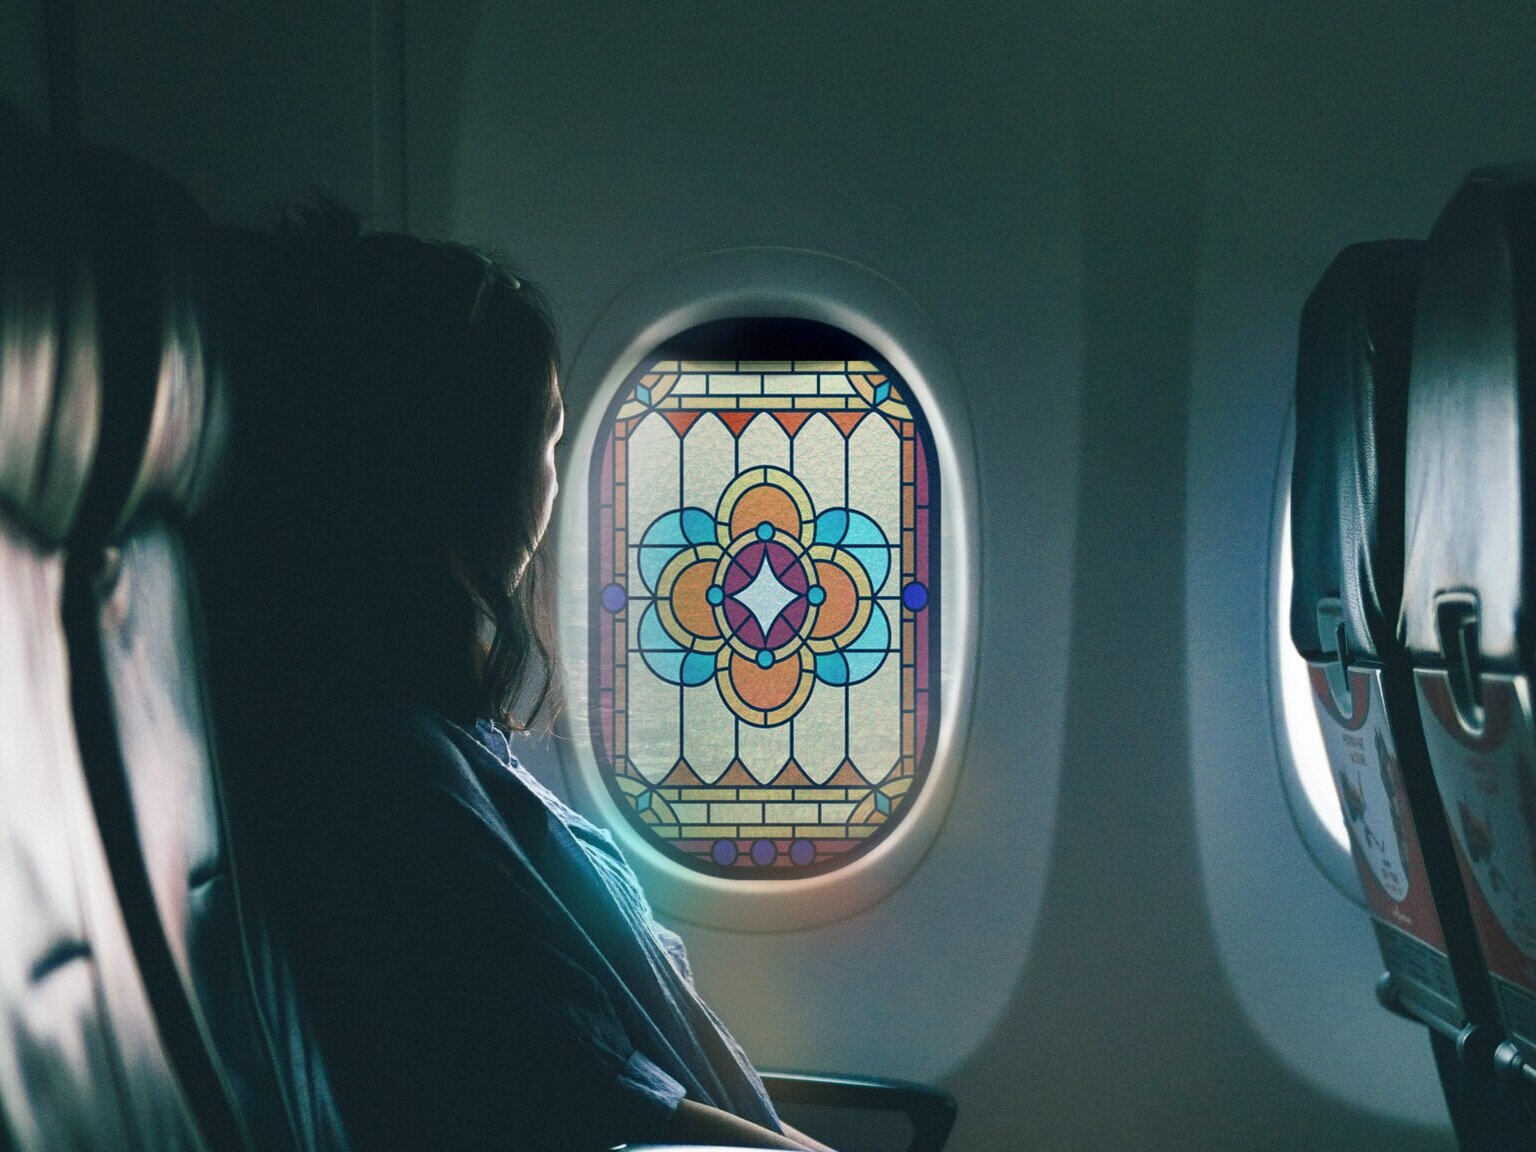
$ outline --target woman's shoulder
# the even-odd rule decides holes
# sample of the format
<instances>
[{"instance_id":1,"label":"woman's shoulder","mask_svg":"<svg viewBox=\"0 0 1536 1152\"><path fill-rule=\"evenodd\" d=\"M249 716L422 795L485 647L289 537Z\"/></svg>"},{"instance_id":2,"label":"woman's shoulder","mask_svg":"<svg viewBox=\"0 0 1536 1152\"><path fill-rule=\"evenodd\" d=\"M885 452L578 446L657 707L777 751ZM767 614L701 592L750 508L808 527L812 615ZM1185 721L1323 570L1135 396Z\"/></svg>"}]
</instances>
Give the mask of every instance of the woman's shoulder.
<instances>
[{"instance_id":1,"label":"woman's shoulder","mask_svg":"<svg viewBox=\"0 0 1536 1152\"><path fill-rule=\"evenodd\" d=\"M457 726L441 712L425 704L404 698L370 700L337 709L328 719L321 737L323 759L337 780L350 786L365 782L371 790L462 789L473 780L473 774L460 741L456 739Z\"/></svg>"},{"instance_id":2,"label":"woman's shoulder","mask_svg":"<svg viewBox=\"0 0 1536 1152\"><path fill-rule=\"evenodd\" d=\"M469 755L491 763L498 774L506 777L522 792L538 800L544 809L561 823L581 842L622 862L622 856L611 834L571 807L521 762L514 753L510 734L500 726L482 719L471 727L456 729L470 745Z\"/></svg>"}]
</instances>

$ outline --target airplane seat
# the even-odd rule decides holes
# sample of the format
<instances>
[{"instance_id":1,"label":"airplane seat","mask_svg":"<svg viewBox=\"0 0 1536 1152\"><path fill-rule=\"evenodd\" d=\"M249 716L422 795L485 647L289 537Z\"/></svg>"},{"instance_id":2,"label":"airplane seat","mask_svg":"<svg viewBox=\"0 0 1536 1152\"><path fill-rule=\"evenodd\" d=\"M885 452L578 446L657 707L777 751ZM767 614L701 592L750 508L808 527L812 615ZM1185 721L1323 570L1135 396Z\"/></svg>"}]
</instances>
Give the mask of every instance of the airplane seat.
<instances>
[{"instance_id":1,"label":"airplane seat","mask_svg":"<svg viewBox=\"0 0 1536 1152\"><path fill-rule=\"evenodd\" d=\"M206 690L196 583L185 538L192 522L206 507L221 470L228 424L219 321L222 294L211 229L189 197L171 182L144 172L138 234L151 239L139 257L140 321L151 338L146 390L119 395L115 378L107 386L104 411L135 432L125 496L100 540L99 563L79 585L78 611L70 616L77 705L76 724L97 798L97 815L115 848L120 895L131 916L147 922L137 942L141 964L175 978L175 1008L200 1096L224 1098L221 1145L284 1152L339 1152L348 1146L276 929L250 873L240 865Z\"/></svg>"},{"instance_id":2,"label":"airplane seat","mask_svg":"<svg viewBox=\"0 0 1536 1152\"><path fill-rule=\"evenodd\" d=\"M1440 216L1429 239L1422 274L1408 419L1407 529L1403 624L1427 746L1508 1044L1498 1049L1501 1067L1532 1079L1536 1050L1536 758L1530 697L1536 654L1533 586L1536 534L1531 518L1536 487L1536 269L1536 170L1496 167L1472 173Z\"/></svg>"},{"instance_id":3,"label":"airplane seat","mask_svg":"<svg viewBox=\"0 0 1536 1152\"><path fill-rule=\"evenodd\" d=\"M16 1152L111 1148L143 1152L202 1149L197 1120L170 1062L116 893L73 728L70 657L64 622L65 589L78 562L78 534L107 514L107 486L116 466L103 449L105 382L114 373L132 368L134 339L106 298L133 289L101 251L98 212L74 166L36 140L8 135L0 152L0 637L0 890L0 1110Z\"/></svg>"},{"instance_id":4,"label":"airplane seat","mask_svg":"<svg viewBox=\"0 0 1536 1152\"><path fill-rule=\"evenodd\" d=\"M1385 969L1376 989L1384 1007L1428 1026L1452 1120L1464 1149L1521 1146L1520 1125L1499 1101L1492 1060L1500 1030L1420 728L1410 663L1397 631L1404 572L1403 518L1410 353L1422 243L1385 241L1352 246L1340 253L1311 294L1303 311L1296 381L1296 444L1292 486L1293 590L1289 625L1294 646L1307 661L1319 723Z\"/></svg>"}]
</instances>

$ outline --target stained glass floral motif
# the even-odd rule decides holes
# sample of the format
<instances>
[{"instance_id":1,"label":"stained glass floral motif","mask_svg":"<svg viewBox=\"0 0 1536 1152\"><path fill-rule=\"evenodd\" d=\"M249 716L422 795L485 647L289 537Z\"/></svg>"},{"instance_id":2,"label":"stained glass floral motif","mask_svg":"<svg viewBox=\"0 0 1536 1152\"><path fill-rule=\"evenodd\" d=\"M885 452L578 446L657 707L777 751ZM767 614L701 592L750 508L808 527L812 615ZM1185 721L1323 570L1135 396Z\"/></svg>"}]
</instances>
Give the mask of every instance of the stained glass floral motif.
<instances>
[{"instance_id":1,"label":"stained glass floral motif","mask_svg":"<svg viewBox=\"0 0 1536 1152\"><path fill-rule=\"evenodd\" d=\"M659 849L701 870L745 878L813 874L848 862L893 826L920 787L928 757L938 670L938 480L930 432L903 383L871 350L840 332L804 322L762 321L726 333L698 329L647 359L618 392L599 438L593 469L592 729L600 765L621 807ZM808 354L830 358L765 360L745 356Z\"/></svg>"}]
</instances>

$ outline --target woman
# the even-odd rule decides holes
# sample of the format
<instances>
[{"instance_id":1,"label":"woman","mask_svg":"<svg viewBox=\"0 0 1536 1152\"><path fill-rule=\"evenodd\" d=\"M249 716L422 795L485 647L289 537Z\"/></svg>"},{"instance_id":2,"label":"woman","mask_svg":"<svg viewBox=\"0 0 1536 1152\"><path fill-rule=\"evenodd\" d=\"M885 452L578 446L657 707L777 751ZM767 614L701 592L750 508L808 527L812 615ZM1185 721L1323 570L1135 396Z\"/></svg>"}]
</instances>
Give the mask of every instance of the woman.
<instances>
[{"instance_id":1,"label":"woman","mask_svg":"<svg viewBox=\"0 0 1536 1152\"><path fill-rule=\"evenodd\" d=\"M235 445L227 500L205 547L218 700L227 741L239 751L237 809L290 942L344 1116L359 1149L598 1149L624 1142L715 1143L786 1149L823 1147L780 1123L748 1059L694 989L680 939L655 922L632 873L608 835L565 807L511 759L505 730L546 719L558 696L541 545L556 491L554 452L563 425L553 324L538 292L470 249L387 235L364 236L337 214L302 236L230 238Z\"/></svg>"}]
</instances>

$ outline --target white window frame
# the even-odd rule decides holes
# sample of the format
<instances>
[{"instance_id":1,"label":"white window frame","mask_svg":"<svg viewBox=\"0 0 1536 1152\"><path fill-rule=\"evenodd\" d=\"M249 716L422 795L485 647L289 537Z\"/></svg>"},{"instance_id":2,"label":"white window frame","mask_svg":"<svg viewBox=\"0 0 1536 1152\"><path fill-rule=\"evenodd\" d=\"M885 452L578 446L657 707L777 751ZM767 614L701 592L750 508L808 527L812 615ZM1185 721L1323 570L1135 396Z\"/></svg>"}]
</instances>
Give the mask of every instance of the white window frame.
<instances>
[{"instance_id":1,"label":"white window frame","mask_svg":"<svg viewBox=\"0 0 1536 1152\"><path fill-rule=\"evenodd\" d=\"M807 250L764 247L722 250L684 259L640 278L622 291L585 336L564 382L569 430L561 476L555 547L558 567L557 610L570 707L557 741L563 775L574 804L611 830L659 911L696 924L733 931L785 931L829 923L866 909L893 892L918 866L941 827L961 769L971 718L976 662L980 559L973 428L942 338L915 301L890 280L851 261ZM868 344L898 371L927 418L939 462L942 584L938 728L923 785L895 828L844 866L818 875L780 880L710 876L667 857L647 841L615 803L601 775L588 729L590 463L611 399L642 359L679 333L709 321L752 316L801 318L837 326Z\"/></svg>"}]
</instances>

